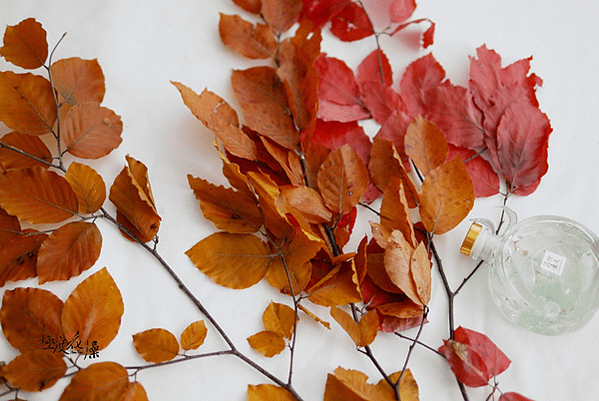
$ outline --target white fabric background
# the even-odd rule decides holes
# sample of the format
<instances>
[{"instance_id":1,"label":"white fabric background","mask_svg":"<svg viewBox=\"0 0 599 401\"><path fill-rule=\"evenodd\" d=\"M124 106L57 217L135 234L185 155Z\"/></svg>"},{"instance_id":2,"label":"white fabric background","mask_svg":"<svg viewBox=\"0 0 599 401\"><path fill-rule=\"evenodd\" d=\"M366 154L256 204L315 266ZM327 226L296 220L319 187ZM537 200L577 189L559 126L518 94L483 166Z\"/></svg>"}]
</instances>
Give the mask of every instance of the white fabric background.
<instances>
[{"instance_id":1,"label":"white fabric background","mask_svg":"<svg viewBox=\"0 0 599 401\"><path fill-rule=\"evenodd\" d=\"M86 59L97 58L105 73L107 93L103 104L123 117L123 144L109 156L92 163L109 186L129 154L147 164L158 210L163 219L158 249L244 351L281 377L286 377L287 356L266 360L248 348L246 338L262 329L261 314L271 300L287 301L263 283L242 292L217 287L193 266L183 252L215 229L202 216L185 178L188 173L222 183L219 158L212 146L212 135L190 114L170 80L181 82L199 92L206 87L236 105L229 84L230 71L253 65L224 48L218 36L219 11L228 14L242 12L230 1L161 1L157 0L49 1L1 0L0 26L13 25L28 17L36 17L48 32L48 41L52 47L64 32L69 32L55 53L54 59L76 56ZM549 150L550 169L536 192L527 197L508 200L521 219L536 214L557 214L574 218L599 234L599 178L599 138L595 122L599 107L599 54L596 46L599 40L599 3L585 0L420 0L414 18L427 17L436 22L435 44L425 52L412 46L408 32L397 39L383 38L382 46L392 63L397 81L410 62L431 51L454 83L466 85L470 57L482 43L500 53L505 65L532 55L532 70L545 81L538 93L541 109L549 115L553 128ZM499 378L502 391L517 391L535 400L599 400L599 317L582 330L568 336L546 337L526 332L506 321L489 298L486 271L480 271L456 299L456 324L486 333L514 362ZM64 300L81 280L106 265L124 297L125 311L118 337L100 356L101 361L115 361L129 367L143 363L132 347L131 334L159 326L178 335L189 323L202 318L158 264L139 247L124 240L111 225L99 221L105 244L99 261L90 271L65 283L43 284ZM246 399L246 386L269 381L232 357L223 356L141 371L137 376L151 400ZM339 366L361 370L377 383L380 377L369 360L355 351L349 337L334 324L331 332L303 318L298 339L294 384L307 401L322 399L327 374ZM419 346L409 364L420 388L421 400L461 400L453 375L440 357ZM475 264L457 253L469 221L436 240L454 289ZM439 277L435 271L430 315L421 340L437 348L447 336L447 302ZM389 335L380 335L372 349L389 373L402 367L408 343ZM321 50L345 60L353 69L375 46L373 38L346 45L327 36ZM480 216L498 220L500 197L478 200L470 217ZM53 388L37 395L21 393L20 397L31 400L57 400L68 380L62 380ZM0 343L0 360L10 360L17 354L2 336ZM224 346L212 329L203 351ZM469 389L470 400L484 400L489 389ZM355 241L367 230L367 214L362 213ZM5 290L20 286L37 286L37 279L6 285ZM312 307L324 320L333 321L324 308ZM2 58L0 70L11 68Z\"/></svg>"}]
</instances>

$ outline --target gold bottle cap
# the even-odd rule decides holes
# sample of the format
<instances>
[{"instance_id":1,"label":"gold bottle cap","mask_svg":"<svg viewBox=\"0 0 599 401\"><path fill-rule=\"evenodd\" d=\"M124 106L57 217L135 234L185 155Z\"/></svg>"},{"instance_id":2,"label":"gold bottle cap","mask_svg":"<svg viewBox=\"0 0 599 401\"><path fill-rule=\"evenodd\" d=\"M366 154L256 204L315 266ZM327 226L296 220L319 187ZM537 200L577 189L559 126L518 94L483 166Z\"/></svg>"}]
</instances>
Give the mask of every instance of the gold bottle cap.
<instances>
[{"instance_id":1,"label":"gold bottle cap","mask_svg":"<svg viewBox=\"0 0 599 401\"><path fill-rule=\"evenodd\" d=\"M472 223L472 224L461 246L460 251L463 255L469 256L472 250L474 244L483 226L477 223Z\"/></svg>"}]
</instances>

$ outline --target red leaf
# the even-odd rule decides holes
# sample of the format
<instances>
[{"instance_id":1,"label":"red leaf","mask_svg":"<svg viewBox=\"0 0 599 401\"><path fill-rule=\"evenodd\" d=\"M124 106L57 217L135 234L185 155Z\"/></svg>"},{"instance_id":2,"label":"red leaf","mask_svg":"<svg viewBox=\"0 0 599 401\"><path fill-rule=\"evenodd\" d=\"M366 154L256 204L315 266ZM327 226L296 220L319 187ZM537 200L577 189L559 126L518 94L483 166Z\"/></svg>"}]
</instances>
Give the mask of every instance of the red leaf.
<instances>
[{"instance_id":1,"label":"red leaf","mask_svg":"<svg viewBox=\"0 0 599 401\"><path fill-rule=\"evenodd\" d=\"M430 54L415 61L408 66L402 77L400 84L401 89L400 93L406 105L409 112L412 116L425 113L426 100L425 96L428 91L437 87L442 82L445 77L445 72L442 67L431 54Z\"/></svg>"},{"instance_id":2,"label":"red leaf","mask_svg":"<svg viewBox=\"0 0 599 401\"><path fill-rule=\"evenodd\" d=\"M374 34L373 28L370 23L369 18L364 9L356 3L350 2L347 6L332 19L331 32L340 39L347 42L356 41Z\"/></svg>"},{"instance_id":3,"label":"red leaf","mask_svg":"<svg viewBox=\"0 0 599 401\"><path fill-rule=\"evenodd\" d=\"M412 15L416 8L416 4L415 0L394 0L389 9L389 14L392 22L399 23L404 21L408 19Z\"/></svg>"},{"instance_id":4,"label":"red leaf","mask_svg":"<svg viewBox=\"0 0 599 401\"><path fill-rule=\"evenodd\" d=\"M332 150L337 150L347 143L357 154L364 163L367 163L371 145L370 139L365 133L363 128L356 122L346 122L346 123L334 121L326 122L322 120L317 120L316 128L312 137L312 141L323 145Z\"/></svg>"},{"instance_id":5,"label":"red leaf","mask_svg":"<svg viewBox=\"0 0 599 401\"><path fill-rule=\"evenodd\" d=\"M521 395L521 394L514 392L507 392L509 393L504 393L500 396L498 401L534 401L531 399L526 397Z\"/></svg>"},{"instance_id":6,"label":"red leaf","mask_svg":"<svg viewBox=\"0 0 599 401\"><path fill-rule=\"evenodd\" d=\"M381 49L376 49L367 56L359 65L357 71L357 82L361 85L370 82L375 82L383 84L386 86L391 86L393 82L393 75L392 68L388 59Z\"/></svg>"}]
</instances>

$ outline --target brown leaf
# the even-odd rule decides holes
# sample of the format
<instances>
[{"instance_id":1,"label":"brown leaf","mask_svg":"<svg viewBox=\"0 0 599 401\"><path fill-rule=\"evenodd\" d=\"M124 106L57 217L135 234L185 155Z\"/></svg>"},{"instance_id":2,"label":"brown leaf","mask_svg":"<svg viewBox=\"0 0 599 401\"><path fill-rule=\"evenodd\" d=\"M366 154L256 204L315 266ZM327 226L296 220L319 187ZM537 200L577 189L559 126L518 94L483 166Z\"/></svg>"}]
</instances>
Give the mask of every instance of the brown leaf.
<instances>
[{"instance_id":1,"label":"brown leaf","mask_svg":"<svg viewBox=\"0 0 599 401\"><path fill-rule=\"evenodd\" d=\"M25 69L35 69L41 67L44 63L48 55L48 46L46 38L46 33L41 24L33 18L28 18L13 26L7 26L3 40L3 46L0 50L0 55L13 64Z\"/></svg>"},{"instance_id":2,"label":"brown leaf","mask_svg":"<svg viewBox=\"0 0 599 401\"><path fill-rule=\"evenodd\" d=\"M271 302L264 312L262 318L263 323L266 330L274 332L287 339L291 339L294 329L294 325L296 318L295 311L289 306L279 303Z\"/></svg>"},{"instance_id":3,"label":"brown leaf","mask_svg":"<svg viewBox=\"0 0 599 401\"><path fill-rule=\"evenodd\" d=\"M368 172L362 161L356 153L347 144L342 147L330 153L321 166L318 172L317 179L318 188L326 204L332 212L339 215L343 215L350 212L353 207L357 204L362 196L367 190L369 181Z\"/></svg>"},{"instance_id":4,"label":"brown leaf","mask_svg":"<svg viewBox=\"0 0 599 401\"><path fill-rule=\"evenodd\" d=\"M299 142L299 134L290 115L288 102L285 87L277 75L276 70L270 67L260 66L241 71L237 70L233 71L231 78L232 87L243 111L245 124L253 130L269 138L280 145L288 149L295 149Z\"/></svg>"},{"instance_id":5,"label":"brown leaf","mask_svg":"<svg viewBox=\"0 0 599 401\"><path fill-rule=\"evenodd\" d=\"M2 374L9 384L21 390L33 392L38 392L53 386L57 381L66 374L67 366L63 358L62 354L53 352L46 350L36 349L24 353L18 356L2 369Z\"/></svg>"},{"instance_id":6,"label":"brown leaf","mask_svg":"<svg viewBox=\"0 0 599 401\"><path fill-rule=\"evenodd\" d=\"M125 394L120 401L148 401L147 393L141 383L137 382L133 382L128 384Z\"/></svg>"},{"instance_id":7,"label":"brown leaf","mask_svg":"<svg viewBox=\"0 0 599 401\"><path fill-rule=\"evenodd\" d=\"M237 114L233 108L222 98L206 89L199 96L191 89L180 83L171 81L171 82L179 91L185 104L196 118L200 120L206 127L212 131L230 153L238 157L250 160L255 160L257 151L255 143L240 129Z\"/></svg>"},{"instance_id":8,"label":"brown leaf","mask_svg":"<svg viewBox=\"0 0 599 401\"><path fill-rule=\"evenodd\" d=\"M102 206L106 198L106 186L101 176L90 166L75 162L72 162L65 174L65 178L69 183L77 196L79 207L79 212L85 214L91 214L97 212Z\"/></svg>"},{"instance_id":9,"label":"brown leaf","mask_svg":"<svg viewBox=\"0 0 599 401\"><path fill-rule=\"evenodd\" d=\"M34 135L40 135L51 132L57 117L57 109L51 84L46 78L28 73L24 74L16 74L10 71L0 72L0 121L10 128L23 134Z\"/></svg>"},{"instance_id":10,"label":"brown leaf","mask_svg":"<svg viewBox=\"0 0 599 401\"><path fill-rule=\"evenodd\" d=\"M250 346L255 350L259 352L266 357L272 357L282 352L285 348L285 341L282 336L274 332L270 331L262 331L251 336L247 339Z\"/></svg>"},{"instance_id":11,"label":"brown leaf","mask_svg":"<svg viewBox=\"0 0 599 401\"><path fill-rule=\"evenodd\" d=\"M4 174L0 175L0 205L10 214L34 224L48 224L61 222L73 216L78 210L78 203L76 194L65 179L54 172L38 167L29 169L9 171Z\"/></svg>"},{"instance_id":12,"label":"brown leaf","mask_svg":"<svg viewBox=\"0 0 599 401\"><path fill-rule=\"evenodd\" d=\"M204 342L207 335L207 329L205 324L203 320L202 320L191 323L182 333L180 339L181 347L186 351L199 348Z\"/></svg>"},{"instance_id":13,"label":"brown leaf","mask_svg":"<svg viewBox=\"0 0 599 401\"><path fill-rule=\"evenodd\" d=\"M259 238L250 234L233 234L220 232L211 235L202 240L186 251L186 255L190 258L196 267L218 284L229 288L240 289L249 287L257 283L265 276L273 256L265 243Z\"/></svg>"},{"instance_id":14,"label":"brown leaf","mask_svg":"<svg viewBox=\"0 0 599 401\"><path fill-rule=\"evenodd\" d=\"M249 182L254 192L257 196L262 209L265 227L277 238L286 238L294 235L296 230L289 222L286 215L286 211L280 208L285 205L279 201L280 191L276 183L266 174L250 172L248 175Z\"/></svg>"},{"instance_id":15,"label":"brown leaf","mask_svg":"<svg viewBox=\"0 0 599 401\"><path fill-rule=\"evenodd\" d=\"M426 230L432 233L441 234L448 232L460 223L468 214L473 207L475 196L472 182L467 171L459 157L434 169L424 181L420 191L420 214Z\"/></svg>"},{"instance_id":16,"label":"brown leaf","mask_svg":"<svg viewBox=\"0 0 599 401\"><path fill-rule=\"evenodd\" d=\"M414 303L421 304L420 298L418 295L416 285L412 276L410 268L412 256L414 249L410 243L406 240L400 231L393 231L388 240L384 255L384 262L387 273L392 282L408 296Z\"/></svg>"},{"instance_id":17,"label":"brown leaf","mask_svg":"<svg viewBox=\"0 0 599 401\"><path fill-rule=\"evenodd\" d=\"M233 0L233 3L242 8L246 11L253 14L257 14L260 12L261 6L261 0Z\"/></svg>"},{"instance_id":18,"label":"brown leaf","mask_svg":"<svg viewBox=\"0 0 599 401\"><path fill-rule=\"evenodd\" d=\"M399 393L401 401L419 401L419 393L418 386L410 370L406 369L402 377L400 372L402 371L393 373L389 377L393 382L397 382L401 375L401 381L399 387ZM395 395L393 391L385 380L380 380L376 386L379 394L384 395L382 394L388 395L390 399L394 399Z\"/></svg>"},{"instance_id":19,"label":"brown leaf","mask_svg":"<svg viewBox=\"0 0 599 401\"><path fill-rule=\"evenodd\" d=\"M303 3L302 0L290 0L282 2L277 0L262 0L261 13L264 18L275 33L281 33L286 31L298 20L303 7Z\"/></svg>"},{"instance_id":20,"label":"brown leaf","mask_svg":"<svg viewBox=\"0 0 599 401\"><path fill-rule=\"evenodd\" d=\"M428 256L428 252L423 242L420 242L413 253L411 258L410 271L416 287L416 290L422 305L427 305L430 300L431 292L431 264Z\"/></svg>"},{"instance_id":21,"label":"brown leaf","mask_svg":"<svg viewBox=\"0 0 599 401\"><path fill-rule=\"evenodd\" d=\"M326 328L330 330L330 323L327 322L321 319L316 315L312 312L300 304L298 306L301 311L305 313L309 316L315 321L319 323L325 327Z\"/></svg>"},{"instance_id":22,"label":"brown leaf","mask_svg":"<svg viewBox=\"0 0 599 401\"><path fill-rule=\"evenodd\" d=\"M13 170L24 169L34 167L38 167L48 168L52 160L52 154L42 140L38 137L17 133L19 132L12 132L3 136L0 140L0 169L9 170ZM34 159L3 146L5 145L10 146L36 158L47 162L47 164Z\"/></svg>"},{"instance_id":23,"label":"brown leaf","mask_svg":"<svg viewBox=\"0 0 599 401\"><path fill-rule=\"evenodd\" d=\"M368 378L364 373L354 370L349 370L339 367L333 373L328 375L325 391L324 401L389 401L397 399L394 392L385 379L381 379L376 385L367 382ZM418 401L418 389L410 370L406 370L402 378L399 388L401 399L407 401ZM390 376L391 380L395 381L399 380L401 372L397 372Z\"/></svg>"},{"instance_id":24,"label":"brown leaf","mask_svg":"<svg viewBox=\"0 0 599 401\"><path fill-rule=\"evenodd\" d=\"M213 222L218 229L232 233L250 233L258 231L263 224L260 210L254 198L249 198L244 194L229 188L214 185L203 179L194 177L187 175L189 184L196 197L200 202L200 207L205 218Z\"/></svg>"},{"instance_id":25,"label":"brown leaf","mask_svg":"<svg viewBox=\"0 0 599 401\"><path fill-rule=\"evenodd\" d=\"M365 347L371 344L376 337L378 330L379 322L377 312L373 310L368 312L357 322L346 312L337 307L332 307L330 311L331 315L349 335L358 347Z\"/></svg>"},{"instance_id":26,"label":"brown leaf","mask_svg":"<svg viewBox=\"0 0 599 401\"><path fill-rule=\"evenodd\" d=\"M312 188L304 186L286 186L281 188L281 196L289 207L298 212L310 223L318 224L328 222L332 220L333 216L331 212L326 206L320 194Z\"/></svg>"},{"instance_id":27,"label":"brown leaf","mask_svg":"<svg viewBox=\"0 0 599 401\"><path fill-rule=\"evenodd\" d=\"M65 224L50 234L40 247L37 260L37 268L39 283L42 284L48 281L67 280L80 274L93 266L99 257L102 245L102 236L97 226L93 223L79 221Z\"/></svg>"},{"instance_id":28,"label":"brown leaf","mask_svg":"<svg viewBox=\"0 0 599 401\"><path fill-rule=\"evenodd\" d=\"M63 329L66 334L79 332L79 338L83 343L96 341L99 350L106 348L117 334L120 327L124 306L121 294L114 281L104 266L104 268L90 276L78 285L65 302L61 318Z\"/></svg>"},{"instance_id":29,"label":"brown leaf","mask_svg":"<svg viewBox=\"0 0 599 401\"><path fill-rule=\"evenodd\" d=\"M354 302L360 302L362 298L359 288L358 276L354 261L350 260L339 264L315 284L308 288L309 297L310 301L316 304L324 306L332 306L345 305Z\"/></svg>"},{"instance_id":30,"label":"brown leaf","mask_svg":"<svg viewBox=\"0 0 599 401\"><path fill-rule=\"evenodd\" d=\"M120 116L116 115L113 111L98 104L94 103L81 103L72 107L69 111L63 123L64 128L63 132L63 136L66 148L65 150L77 157L88 159L97 159L107 155L113 150L119 146L122 141L121 135L123 126Z\"/></svg>"},{"instance_id":31,"label":"brown leaf","mask_svg":"<svg viewBox=\"0 0 599 401\"><path fill-rule=\"evenodd\" d=\"M127 370L119 364L114 362L101 362L93 364L86 368L78 371L73 377L62 394L59 401L88 401L111 400L122 400L134 391L145 391L137 389L135 383L129 382ZM146 396L139 398L128 398L128 400L147 400Z\"/></svg>"},{"instance_id":32,"label":"brown leaf","mask_svg":"<svg viewBox=\"0 0 599 401\"><path fill-rule=\"evenodd\" d=\"M402 232L405 238L410 242L412 246L416 246L416 239L409 209L409 205L406 197L403 184L401 180L393 177L385 189L380 211L380 223L383 228L388 231L398 230Z\"/></svg>"},{"instance_id":33,"label":"brown leaf","mask_svg":"<svg viewBox=\"0 0 599 401\"><path fill-rule=\"evenodd\" d=\"M254 25L237 15L227 15L220 13L219 30L220 36L223 43L237 53L247 58L254 59L276 58L278 45L271 29L268 25L259 23Z\"/></svg>"},{"instance_id":34,"label":"brown leaf","mask_svg":"<svg viewBox=\"0 0 599 401\"><path fill-rule=\"evenodd\" d=\"M36 288L16 288L12 290L7 290L4 294L0 311L0 321L4 335L10 344L22 352L39 349L41 340L45 338L57 340L63 335L61 316L63 309L63 303L59 298L49 291Z\"/></svg>"},{"instance_id":35,"label":"brown leaf","mask_svg":"<svg viewBox=\"0 0 599 401\"><path fill-rule=\"evenodd\" d=\"M50 70L54 87L60 96L60 101L73 105L89 102L100 104L103 100L105 93L105 83L104 75L101 68L96 59L92 60L83 60L77 57L59 60L52 64Z\"/></svg>"},{"instance_id":36,"label":"brown leaf","mask_svg":"<svg viewBox=\"0 0 599 401\"><path fill-rule=\"evenodd\" d=\"M153 328L133 335L133 341L136 350L145 361L153 363L159 363L171 360L178 355L179 348L179 344L175 336L167 330L160 328Z\"/></svg>"},{"instance_id":37,"label":"brown leaf","mask_svg":"<svg viewBox=\"0 0 599 401\"><path fill-rule=\"evenodd\" d=\"M264 137L259 137L266 150L273 159L276 160L285 173L291 185L301 185L305 184L304 178L304 174L299 155L296 152L283 147Z\"/></svg>"},{"instance_id":38,"label":"brown leaf","mask_svg":"<svg viewBox=\"0 0 599 401\"><path fill-rule=\"evenodd\" d=\"M248 385L248 401L294 401L297 399L290 393L286 389L274 385L264 384L258 385Z\"/></svg>"},{"instance_id":39,"label":"brown leaf","mask_svg":"<svg viewBox=\"0 0 599 401\"><path fill-rule=\"evenodd\" d=\"M16 235L2 244L0 244L0 286L4 286L7 281L17 281L38 276L36 265L38 252L41 245L47 237L45 233L40 233L35 230L27 229L20 232L19 229Z\"/></svg>"},{"instance_id":40,"label":"brown leaf","mask_svg":"<svg viewBox=\"0 0 599 401\"><path fill-rule=\"evenodd\" d=\"M433 123L426 120L419 115L408 127L404 140L406 154L409 156L424 176L428 176L430 172L444 163L447 158L448 150L448 145L442 131Z\"/></svg>"},{"instance_id":41,"label":"brown leaf","mask_svg":"<svg viewBox=\"0 0 599 401\"><path fill-rule=\"evenodd\" d=\"M4 245L18 237L21 232L21 226L19 220L15 217L10 215L4 210L0 207L0 247Z\"/></svg>"}]
</instances>

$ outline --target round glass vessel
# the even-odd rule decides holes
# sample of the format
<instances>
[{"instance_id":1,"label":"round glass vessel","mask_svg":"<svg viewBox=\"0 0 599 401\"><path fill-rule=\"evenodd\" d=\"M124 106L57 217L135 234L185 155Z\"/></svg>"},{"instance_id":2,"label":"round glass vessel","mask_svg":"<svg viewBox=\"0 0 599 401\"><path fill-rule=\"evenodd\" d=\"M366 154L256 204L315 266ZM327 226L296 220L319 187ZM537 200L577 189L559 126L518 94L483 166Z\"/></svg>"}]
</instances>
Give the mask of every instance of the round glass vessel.
<instances>
[{"instance_id":1,"label":"round glass vessel","mask_svg":"<svg viewBox=\"0 0 599 401\"><path fill-rule=\"evenodd\" d=\"M495 235L493 227L483 221L473 223L460 251L474 259L482 259L490 264L489 279L492 297L499 308L509 319L528 330L545 335L557 335L575 331L587 324L599 307L599 238L591 231L579 223L567 218L547 215L528 218L512 226L502 235Z\"/></svg>"}]
</instances>

